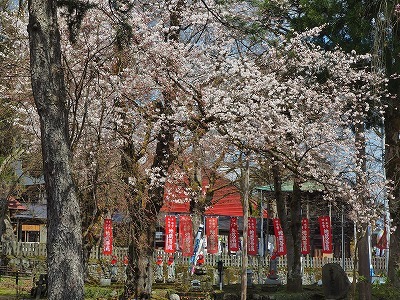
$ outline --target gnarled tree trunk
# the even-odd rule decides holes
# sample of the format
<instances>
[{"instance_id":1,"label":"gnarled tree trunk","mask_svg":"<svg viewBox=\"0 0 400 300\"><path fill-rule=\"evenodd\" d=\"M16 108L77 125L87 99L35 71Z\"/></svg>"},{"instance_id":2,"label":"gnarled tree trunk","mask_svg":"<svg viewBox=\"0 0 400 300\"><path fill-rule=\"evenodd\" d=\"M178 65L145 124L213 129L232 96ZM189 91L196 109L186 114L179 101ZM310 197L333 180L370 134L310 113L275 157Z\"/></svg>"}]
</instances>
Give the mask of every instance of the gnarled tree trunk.
<instances>
[{"instance_id":1,"label":"gnarled tree trunk","mask_svg":"<svg viewBox=\"0 0 400 300\"><path fill-rule=\"evenodd\" d=\"M153 266L154 242L157 222L157 218L163 204L164 196L164 184L150 185L151 178L147 177L142 182L131 189L128 201L129 208L132 225L132 239L129 248L129 264L127 270L127 280L124 292L120 299L130 299L134 296L135 299L149 299L151 295L153 274ZM156 178L166 178L173 159L172 151L174 142L173 135L174 129L172 124L166 120L157 136L157 142L156 151L152 165L152 170L158 170ZM125 154L123 164L126 174L135 169L134 165L137 164L132 148L128 145L125 150ZM170 108L166 103L162 111L168 113ZM136 174L137 178L140 175Z\"/></svg>"},{"instance_id":2,"label":"gnarled tree trunk","mask_svg":"<svg viewBox=\"0 0 400 300\"><path fill-rule=\"evenodd\" d=\"M289 217L288 219L285 202L286 201L281 192L281 182L279 168L276 164L272 168L274 180L274 192L277 205L277 209L278 215L281 221L281 225L285 235L287 247L287 290L291 292L298 292L302 291L301 257L301 192L297 179L294 180L293 191L288 200L289 213Z\"/></svg>"},{"instance_id":3,"label":"gnarled tree trunk","mask_svg":"<svg viewBox=\"0 0 400 300\"><path fill-rule=\"evenodd\" d=\"M61 61L60 35L58 30L56 1L46 0L28 0L29 10L29 23L30 59L32 86L35 103L40 118L44 173L47 196L47 210L48 226L47 249L48 285L48 299L84 299L83 286L82 243L80 210L76 192L76 188L72 178L70 159L71 155L68 131L68 113L66 105L64 78Z\"/></svg>"}]
</instances>

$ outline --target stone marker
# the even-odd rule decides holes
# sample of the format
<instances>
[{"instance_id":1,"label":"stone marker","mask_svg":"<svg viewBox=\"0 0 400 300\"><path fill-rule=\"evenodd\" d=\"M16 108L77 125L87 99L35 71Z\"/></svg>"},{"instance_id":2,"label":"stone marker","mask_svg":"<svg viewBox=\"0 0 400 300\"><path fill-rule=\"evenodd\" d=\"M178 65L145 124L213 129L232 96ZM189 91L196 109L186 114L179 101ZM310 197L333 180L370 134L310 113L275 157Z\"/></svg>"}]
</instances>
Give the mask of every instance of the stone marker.
<instances>
[{"instance_id":1,"label":"stone marker","mask_svg":"<svg viewBox=\"0 0 400 300\"><path fill-rule=\"evenodd\" d=\"M277 266L278 262L278 257L276 253L275 251L270 258L269 268L269 272L265 281L266 286L267 285L271 285L275 286L277 285L281 285L281 281L279 279Z\"/></svg>"},{"instance_id":2,"label":"stone marker","mask_svg":"<svg viewBox=\"0 0 400 300\"><path fill-rule=\"evenodd\" d=\"M326 300L332 300L347 299L347 295L350 287L350 282L345 272L339 264L335 263L328 263L323 266L322 271L322 285L324 294Z\"/></svg>"},{"instance_id":3,"label":"stone marker","mask_svg":"<svg viewBox=\"0 0 400 300\"><path fill-rule=\"evenodd\" d=\"M177 294L173 293L169 295L169 300L180 300L180 296Z\"/></svg>"},{"instance_id":4,"label":"stone marker","mask_svg":"<svg viewBox=\"0 0 400 300\"><path fill-rule=\"evenodd\" d=\"M198 280L192 280L191 283L191 288L194 289L200 289L201 285L201 282Z\"/></svg>"}]
</instances>

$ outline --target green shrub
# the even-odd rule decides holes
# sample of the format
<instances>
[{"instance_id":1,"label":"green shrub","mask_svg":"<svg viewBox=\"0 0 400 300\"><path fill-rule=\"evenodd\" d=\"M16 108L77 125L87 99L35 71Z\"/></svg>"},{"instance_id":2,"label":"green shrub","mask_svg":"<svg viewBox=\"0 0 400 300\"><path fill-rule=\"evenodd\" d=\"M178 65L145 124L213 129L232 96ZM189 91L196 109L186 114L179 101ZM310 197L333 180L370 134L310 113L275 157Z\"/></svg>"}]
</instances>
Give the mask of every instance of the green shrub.
<instances>
[{"instance_id":1,"label":"green shrub","mask_svg":"<svg viewBox=\"0 0 400 300\"><path fill-rule=\"evenodd\" d=\"M372 291L373 299L382 300L396 300L400 299L400 290L387 283L383 283L385 284L373 284L372 287Z\"/></svg>"}]
</instances>

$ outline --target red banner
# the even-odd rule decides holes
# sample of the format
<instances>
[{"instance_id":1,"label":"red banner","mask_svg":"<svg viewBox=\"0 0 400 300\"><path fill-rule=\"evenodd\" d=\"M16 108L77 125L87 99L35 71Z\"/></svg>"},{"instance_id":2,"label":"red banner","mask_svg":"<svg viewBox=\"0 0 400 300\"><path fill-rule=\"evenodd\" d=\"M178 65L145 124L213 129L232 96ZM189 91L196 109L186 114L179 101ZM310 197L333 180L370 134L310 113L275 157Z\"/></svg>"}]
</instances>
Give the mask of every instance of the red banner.
<instances>
[{"instance_id":1,"label":"red banner","mask_svg":"<svg viewBox=\"0 0 400 300\"><path fill-rule=\"evenodd\" d=\"M232 252L235 252L239 250L239 234L238 229L237 218L236 217L232 217L230 220L230 229L228 239L228 250Z\"/></svg>"},{"instance_id":2,"label":"red banner","mask_svg":"<svg viewBox=\"0 0 400 300\"><path fill-rule=\"evenodd\" d=\"M277 255L281 256L287 254L286 243L282 227L281 226L280 221L278 218L274 218L273 221L274 228L274 232L276 239L276 249Z\"/></svg>"},{"instance_id":3,"label":"red banner","mask_svg":"<svg viewBox=\"0 0 400 300\"><path fill-rule=\"evenodd\" d=\"M322 239L322 253L331 253L333 252L332 241L331 227L330 218L329 216L322 216L318 218L319 220L320 228L320 232Z\"/></svg>"},{"instance_id":4,"label":"red banner","mask_svg":"<svg viewBox=\"0 0 400 300\"><path fill-rule=\"evenodd\" d=\"M218 218L214 217L207 217L206 220L206 225L207 245L207 252L210 254L214 254L218 253Z\"/></svg>"},{"instance_id":5,"label":"red banner","mask_svg":"<svg viewBox=\"0 0 400 300\"><path fill-rule=\"evenodd\" d=\"M248 220L248 235L247 233L248 239L248 243L247 247L248 255L257 255L258 253L258 244L257 227L257 223L256 218L252 217L251 216Z\"/></svg>"},{"instance_id":6,"label":"red banner","mask_svg":"<svg viewBox=\"0 0 400 300\"><path fill-rule=\"evenodd\" d=\"M106 219L104 220L103 231L103 255L110 255L112 254L113 242L112 219Z\"/></svg>"},{"instance_id":7,"label":"red banner","mask_svg":"<svg viewBox=\"0 0 400 300\"><path fill-rule=\"evenodd\" d=\"M187 257L188 257L192 256L193 252L193 228L192 221L190 216L180 216L179 219L179 245L182 252L182 256Z\"/></svg>"},{"instance_id":8,"label":"red banner","mask_svg":"<svg viewBox=\"0 0 400 300\"><path fill-rule=\"evenodd\" d=\"M380 249L381 250L390 248L388 247L387 232L386 227L385 225L384 230L382 236L380 238L377 243L376 247Z\"/></svg>"},{"instance_id":9,"label":"red banner","mask_svg":"<svg viewBox=\"0 0 400 300\"><path fill-rule=\"evenodd\" d=\"M302 220L301 235L301 254L305 255L310 253L311 249L310 244L310 234L309 221L307 218L303 218Z\"/></svg>"},{"instance_id":10,"label":"red banner","mask_svg":"<svg viewBox=\"0 0 400 300\"><path fill-rule=\"evenodd\" d=\"M166 216L165 219L165 244L164 251L167 253L175 253L176 249L176 217L174 216Z\"/></svg>"}]
</instances>

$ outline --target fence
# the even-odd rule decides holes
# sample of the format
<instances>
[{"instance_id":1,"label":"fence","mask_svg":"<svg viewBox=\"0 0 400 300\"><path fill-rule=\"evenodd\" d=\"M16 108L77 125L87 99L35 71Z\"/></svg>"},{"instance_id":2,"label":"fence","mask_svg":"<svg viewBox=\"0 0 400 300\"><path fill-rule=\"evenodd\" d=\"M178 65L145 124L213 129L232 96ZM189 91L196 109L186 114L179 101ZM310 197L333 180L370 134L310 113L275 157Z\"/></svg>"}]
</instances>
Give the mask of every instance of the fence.
<instances>
[{"instance_id":1,"label":"fence","mask_svg":"<svg viewBox=\"0 0 400 300\"><path fill-rule=\"evenodd\" d=\"M23 257L27 258L32 257L46 257L46 244L40 243L7 242L7 243L0 244L0 248L3 254L16 257ZM222 260L225 267L240 267L242 264L242 257L240 254L234 255L224 254L214 255L208 254L205 261L207 265L216 266L218 261ZM304 257L302 261L302 265L304 269L312 270L313 269L321 269L323 265L332 262L340 264L342 267L342 262L341 258ZM249 256L249 268L255 269L260 268L266 268L269 264L269 257ZM385 257L373 257L371 261L375 274L386 274L386 261ZM124 257L128 254L128 249L121 247L113 247L113 255L117 256L119 262L122 262ZM91 252L90 259L95 260L108 260L111 258L103 256L99 247L97 247ZM181 253L179 252L174 254L174 258L176 264L189 264L190 260L190 257L183 257ZM344 265L345 272L351 272L355 266L352 258L345 258ZM278 268L282 270L286 269L287 263L286 257L279 257ZM162 255L163 260L167 262L168 254L161 250L155 250L155 256Z\"/></svg>"}]
</instances>

